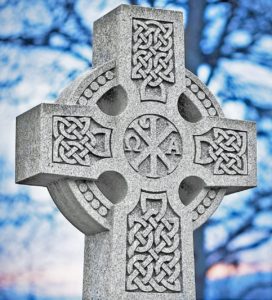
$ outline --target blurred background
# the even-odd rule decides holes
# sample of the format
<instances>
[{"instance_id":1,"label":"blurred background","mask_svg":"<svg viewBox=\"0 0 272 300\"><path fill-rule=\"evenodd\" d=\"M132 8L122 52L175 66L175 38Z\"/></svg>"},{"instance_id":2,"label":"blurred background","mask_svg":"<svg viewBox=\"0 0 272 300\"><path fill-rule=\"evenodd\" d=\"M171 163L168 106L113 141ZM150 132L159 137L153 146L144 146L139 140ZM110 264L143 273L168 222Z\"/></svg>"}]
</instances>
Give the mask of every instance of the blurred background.
<instances>
[{"instance_id":1,"label":"blurred background","mask_svg":"<svg viewBox=\"0 0 272 300\"><path fill-rule=\"evenodd\" d=\"M199 299L272 299L272 101L272 0L197 0L138 0L126 1L108 0L0 0L0 300L18 299L67 300L81 299L83 267L83 253L84 237L60 214L45 188L14 185L15 128L15 116L42 102L54 102L61 90L80 74L92 66L92 32L94 20L122 3L178 10L184 12L186 31L186 66L206 83L222 105L226 117L256 121L258 129L258 188L225 197L222 203L208 223L195 234L195 248L197 276L197 291Z\"/></svg>"}]
</instances>

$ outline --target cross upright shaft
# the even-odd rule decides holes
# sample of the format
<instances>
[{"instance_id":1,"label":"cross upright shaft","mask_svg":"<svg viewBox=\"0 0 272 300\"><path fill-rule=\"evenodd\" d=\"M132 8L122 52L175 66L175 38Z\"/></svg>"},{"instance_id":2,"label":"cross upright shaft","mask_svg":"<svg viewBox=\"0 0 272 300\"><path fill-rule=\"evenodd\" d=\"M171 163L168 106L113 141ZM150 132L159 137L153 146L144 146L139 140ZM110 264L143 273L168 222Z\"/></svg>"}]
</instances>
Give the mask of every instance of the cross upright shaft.
<instances>
[{"instance_id":1,"label":"cross upright shaft","mask_svg":"<svg viewBox=\"0 0 272 300\"><path fill-rule=\"evenodd\" d=\"M193 231L205 222L215 210L226 193L233 193L256 185L256 136L254 123L226 119L218 103L204 84L184 67L183 13L132 6L122 5L95 22L94 28L93 69L84 74L63 91L56 104L42 104L17 118L17 139L16 178L18 183L46 186L56 204L67 219L86 235L85 251L83 299L195 299L193 244Z\"/></svg>"}]
</instances>

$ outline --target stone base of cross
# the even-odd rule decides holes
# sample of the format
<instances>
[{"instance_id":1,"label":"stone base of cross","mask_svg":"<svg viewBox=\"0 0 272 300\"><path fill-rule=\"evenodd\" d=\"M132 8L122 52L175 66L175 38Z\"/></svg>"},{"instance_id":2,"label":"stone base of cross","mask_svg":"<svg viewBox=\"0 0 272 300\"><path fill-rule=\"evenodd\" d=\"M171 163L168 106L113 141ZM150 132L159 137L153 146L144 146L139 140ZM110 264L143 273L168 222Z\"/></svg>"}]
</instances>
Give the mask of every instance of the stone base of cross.
<instances>
[{"instance_id":1,"label":"stone base of cross","mask_svg":"<svg viewBox=\"0 0 272 300\"><path fill-rule=\"evenodd\" d=\"M193 245L193 231L205 222L218 206L224 195L247 189L256 185L256 136L255 123L226 119L218 103L204 84L184 67L183 17L180 12L122 5L97 21L94 26L93 69L84 74L63 91L55 104L42 104L17 117L16 181L22 184L39 185L47 187L58 208L71 223L85 234L84 299L195 299L195 287Z\"/></svg>"}]
</instances>

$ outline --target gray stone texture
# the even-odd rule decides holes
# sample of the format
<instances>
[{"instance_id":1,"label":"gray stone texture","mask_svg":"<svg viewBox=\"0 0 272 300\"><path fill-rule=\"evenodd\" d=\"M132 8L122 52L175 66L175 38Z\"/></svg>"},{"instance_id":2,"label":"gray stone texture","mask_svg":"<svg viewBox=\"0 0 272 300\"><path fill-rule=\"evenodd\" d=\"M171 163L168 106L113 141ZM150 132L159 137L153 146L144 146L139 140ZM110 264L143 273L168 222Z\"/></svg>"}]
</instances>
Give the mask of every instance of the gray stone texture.
<instances>
[{"instance_id":1,"label":"gray stone texture","mask_svg":"<svg viewBox=\"0 0 272 300\"><path fill-rule=\"evenodd\" d=\"M72 224L85 234L85 254L83 299L195 299L195 285L193 249L193 231L205 222L216 209L225 195L256 186L256 130L253 122L226 119L217 101L204 84L184 67L183 17L181 12L121 5L94 23L93 69L86 72L63 91L55 104L42 104L17 117L16 152L16 181L21 184L38 185L47 187L53 199L60 210Z\"/></svg>"}]
</instances>

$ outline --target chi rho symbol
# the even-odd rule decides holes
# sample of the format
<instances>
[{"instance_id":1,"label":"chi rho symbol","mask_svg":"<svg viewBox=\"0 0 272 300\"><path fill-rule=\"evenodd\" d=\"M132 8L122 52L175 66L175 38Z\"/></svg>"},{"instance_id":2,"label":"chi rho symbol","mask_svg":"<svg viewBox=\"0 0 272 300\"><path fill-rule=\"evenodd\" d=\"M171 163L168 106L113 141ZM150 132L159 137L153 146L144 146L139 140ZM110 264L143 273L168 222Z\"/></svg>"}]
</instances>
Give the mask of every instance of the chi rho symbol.
<instances>
[{"instance_id":1,"label":"chi rho symbol","mask_svg":"<svg viewBox=\"0 0 272 300\"><path fill-rule=\"evenodd\" d=\"M126 156L131 166L138 172L147 177L154 178L158 178L164 176L173 172L181 158L181 138L175 126L165 118L154 115L144 115L134 120L127 129L124 141L124 151L126 152Z\"/></svg>"}]
</instances>

